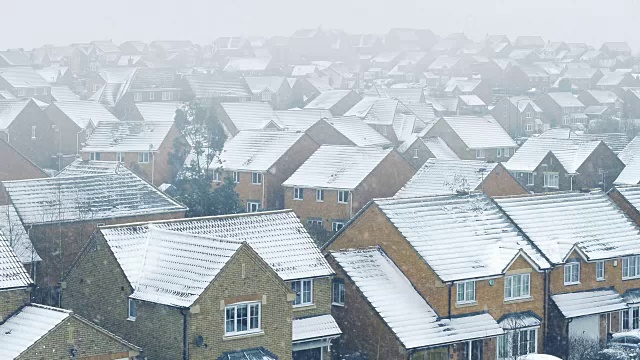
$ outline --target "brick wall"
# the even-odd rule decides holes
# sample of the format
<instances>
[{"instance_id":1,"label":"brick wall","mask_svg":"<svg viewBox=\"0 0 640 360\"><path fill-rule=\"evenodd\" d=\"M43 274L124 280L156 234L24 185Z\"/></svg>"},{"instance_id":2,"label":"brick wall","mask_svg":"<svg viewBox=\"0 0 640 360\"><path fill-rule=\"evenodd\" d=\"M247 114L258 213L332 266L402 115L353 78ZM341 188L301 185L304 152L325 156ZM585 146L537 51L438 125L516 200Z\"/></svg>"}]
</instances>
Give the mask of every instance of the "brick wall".
<instances>
[{"instance_id":1,"label":"brick wall","mask_svg":"<svg viewBox=\"0 0 640 360\"><path fill-rule=\"evenodd\" d=\"M640 212L624 198L617 189L613 188L608 194L611 199L621 208L621 210L625 212L627 216L633 220L636 224L640 226Z\"/></svg>"},{"instance_id":2,"label":"brick wall","mask_svg":"<svg viewBox=\"0 0 640 360\"><path fill-rule=\"evenodd\" d=\"M30 102L16 118L11 124L8 129L9 133L9 143L29 159L41 167L48 168L52 166L52 158L58 151L56 144L55 137L58 133L54 132L52 128L53 124L46 115L34 102ZM32 140L32 126L36 126L36 137Z\"/></svg>"},{"instance_id":3,"label":"brick wall","mask_svg":"<svg viewBox=\"0 0 640 360\"><path fill-rule=\"evenodd\" d=\"M324 278L313 278L313 306L293 307L292 315L294 319L320 315L329 314L331 313L332 294L332 280L329 276ZM291 287L290 282L287 282L287 287Z\"/></svg>"},{"instance_id":4,"label":"brick wall","mask_svg":"<svg viewBox=\"0 0 640 360\"><path fill-rule=\"evenodd\" d=\"M353 195L353 212L354 214L366 205L372 198L391 197L409 181L416 171L400 154L395 151L391 151L356 188Z\"/></svg>"},{"instance_id":5,"label":"brick wall","mask_svg":"<svg viewBox=\"0 0 640 360\"><path fill-rule=\"evenodd\" d=\"M59 132L54 133L58 136L54 139L56 143L56 148L64 155L68 155L77 154L81 144L86 141L86 133L62 111L55 105L56 104L47 107L44 111L47 116L57 128Z\"/></svg>"},{"instance_id":6,"label":"brick wall","mask_svg":"<svg viewBox=\"0 0 640 360\"><path fill-rule=\"evenodd\" d=\"M481 190L489 196L501 196L514 195L527 194L528 192L502 165L498 164L485 178L482 184L475 189L477 190Z\"/></svg>"},{"instance_id":7,"label":"brick wall","mask_svg":"<svg viewBox=\"0 0 640 360\"><path fill-rule=\"evenodd\" d=\"M574 188L593 188L602 187L602 174L600 174L600 170L606 171L605 178L605 191L611 188L615 179L619 176L625 165L609 147L601 142L577 170L578 174Z\"/></svg>"},{"instance_id":8,"label":"brick wall","mask_svg":"<svg viewBox=\"0 0 640 360\"><path fill-rule=\"evenodd\" d=\"M417 170L418 170L426 163L429 158L435 158L434 154L428 149L424 142L418 139L402 154L403 158ZM415 157L415 150L418 150L418 155L419 156Z\"/></svg>"},{"instance_id":9,"label":"brick wall","mask_svg":"<svg viewBox=\"0 0 640 360\"><path fill-rule=\"evenodd\" d=\"M328 123L327 121L318 121L306 131L306 134L312 138L315 142L321 145L349 145L354 146L355 144L345 136Z\"/></svg>"},{"instance_id":10,"label":"brick wall","mask_svg":"<svg viewBox=\"0 0 640 360\"><path fill-rule=\"evenodd\" d=\"M27 289L22 289L0 290L0 323L1 323L14 313L18 311L21 307L30 303L30 292L31 288L25 288Z\"/></svg>"},{"instance_id":11,"label":"brick wall","mask_svg":"<svg viewBox=\"0 0 640 360\"><path fill-rule=\"evenodd\" d=\"M324 190L324 201L320 202L316 202L316 189L306 188L303 191L303 200L293 200L294 191L292 187L284 187L285 195L285 208L292 209L305 225L311 219L322 220L323 228L328 231L332 231L332 222L335 220L345 222L350 219L350 204L338 203L338 191L334 190Z\"/></svg>"}]
</instances>

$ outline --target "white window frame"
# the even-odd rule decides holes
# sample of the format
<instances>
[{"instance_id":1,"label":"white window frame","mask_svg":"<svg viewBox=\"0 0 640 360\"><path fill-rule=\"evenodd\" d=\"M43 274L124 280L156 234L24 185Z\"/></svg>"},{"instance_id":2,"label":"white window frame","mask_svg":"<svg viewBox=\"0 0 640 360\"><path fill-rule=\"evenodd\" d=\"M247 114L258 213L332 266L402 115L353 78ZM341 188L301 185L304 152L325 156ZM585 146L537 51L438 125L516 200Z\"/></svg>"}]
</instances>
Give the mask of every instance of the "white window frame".
<instances>
[{"instance_id":1,"label":"white window frame","mask_svg":"<svg viewBox=\"0 0 640 360\"><path fill-rule=\"evenodd\" d=\"M244 302L242 303L238 303L225 306L224 313L224 330L225 336L231 336L254 333L261 332L261 302ZM246 330L237 331L240 320L238 317L238 309L241 309L246 307ZM257 325L258 326L252 327L252 318L255 318L256 316L252 315L252 309L257 309ZM233 322L233 328L231 331L228 327L228 322ZM233 313L233 318L229 319L230 313Z\"/></svg>"},{"instance_id":2,"label":"white window frame","mask_svg":"<svg viewBox=\"0 0 640 360\"><path fill-rule=\"evenodd\" d=\"M414 153L413 157L414 159L418 159L419 157L419 149L414 149Z\"/></svg>"},{"instance_id":3,"label":"white window frame","mask_svg":"<svg viewBox=\"0 0 640 360\"><path fill-rule=\"evenodd\" d=\"M344 306L345 302L345 287L344 281L334 279L332 286L332 305L340 306Z\"/></svg>"},{"instance_id":4,"label":"white window frame","mask_svg":"<svg viewBox=\"0 0 640 360\"><path fill-rule=\"evenodd\" d=\"M496 156L499 158L503 156L503 149L501 148L497 148L496 151Z\"/></svg>"},{"instance_id":5,"label":"white window frame","mask_svg":"<svg viewBox=\"0 0 640 360\"><path fill-rule=\"evenodd\" d=\"M527 177L527 184L528 186L532 186L535 185L535 176L533 172L528 172L526 173L525 173Z\"/></svg>"},{"instance_id":6,"label":"white window frame","mask_svg":"<svg viewBox=\"0 0 640 360\"><path fill-rule=\"evenodd\" d=\"M116 155L116 161L120 162L124 162L124 153L121 152L117 152Z\"/></svg>"},{"instance_id":7,"label":"white window frame","mask_svg":"<svg viewBox=\"0 0 640 360\"><path fill-rule=\"evenodd\" d=\"M338 194L338 198L337 202L341 204L348 204L349 202L350 195L348 190L340 191L339 189Z\"/></svg>"},{"instance_id":8,"label":"white window frame","mask_svg":"<svg viewBox=\"0 0 640 360\"><path fill-rule=\"evenodd\" d=\"M333 221L332 224L332 230L333 232L337 232L341 230L345 225L345 223L341 221Z\"/></svg>"},{"instance_id":9,"label":"white window frame","mask_svg":"<svg viewBox=\"0 0 640 360\"><path fill-rule=\"evenodd\" d=\"M263 181L263 174L258 172L252 172L252 184L257 185L261 185Z\"/></svg>"},{"instance_id":10,"label":"white window frame","mask_svg":"<svg viewBox=\"0 0 640 360\"><path fill-rule=\"evenodd\" d=\"M485 157L485 153L484 149L476 149L475 151L476 155L476 159L484 159Z\"/></svg>"},{"instance_id":11,"label":"white window frame","mask_svg":"<svg viewBox=\"0 0 640 360\"><path fill-rule=\"evenodd\" d=\"M316 189L316 202L324 202L324 195L325 197L324 189Z\"/></svg>"},{"instance_id":12,"label":"white window frame","mask_svg":"<svg viewBox=\"0 0 640 360\"><path fill-rule=\"evenodd\" d=\"M525 328L505 331L505 334L499 336L496 345L496 356L498 360L507 360L521 357L527 354L537 353L538 339L538 327L534 328ZM527 336L527 343L526 341L527 349L523 352L520 346L526 343L521 342L521 333L526 332ZM518 354L512 354L514 346L513 341L517 341L518 345ZM532 342L531 336L532 332L535 335ZM502 349L506 349L506 354L502 354ZM506 340L506 344L502 343ZM534 349L530 349L532 345Z\"/></svg>"},{"instance_id":13,"label":"white window frame","mask_svg":"<svg viewBox=\"0 0 640 360\"><path fill-rule=\"evenodd\" d=\"M310 227L316 227L318 228L322 227L323 221L320 219L309 219L307 222Z\"/></svg>"},{"instance_id":14,"label":"white window frame","mask_svg":"<svg viewBox=\"0 0 640 360\"><path fill-rule=\"evenodd\" d=\"M580 262L573 262L564 265L564 285L573 285L580 284Z\"/></svg>"},{"instance_id":15,"label":"white window frame","mask_svg":"<svg viewBox=\"0 0 640 360\"><path fill-rule=\"evenodd\" d=\"M303 188L295 187L293 189L293 200L301 201L304 200L304 190Z\"/></svg>"},{"instance_id":16,"label":"white window frame","mask_svg":"<svg viewBox=\"0 0 640 360\"><path fill-rule=\"evenodd\" d=\"M544 187L549 188L553 188L558 189L559 187L559 174L556 172L545 172L544 175L544 181L543 183ZM556 181L551 181L554 180Z\"/></svg>"},{"instance_id":17,"label":"white window frame","mask_svg":"<svg viewBox=\"0 0 640 360\"><path fill-rule=\"evenodd\" d=\"M232 172L232 174L233 182L237 184L240 183L240 173L238 172Z\"/></svg>"},{"instance_id":18,"label":"white window frame","mask_svg":"<svg viewBox=\"0 0 640 360\"><path fill-rule=\"evenodd\" d=\"M456 283L457 287L456 290L456 304L469 304L476 303L476 297L475 280L470 280L468 281L464 281Z\"/></svg>"},{"instance_id":19,"label":"white window frame","mask_svg":"<svg viewBox=\"0 0 640 360\"><path fill-rule=\"evenodd\" d=\"M212 172L212 181L218 183L222 181L221 171L217 170L218 169L213 169Z\"/></svg>"},{"instance_id":20,"label":"white window frame","mask_svg":"<svg viewBox=\"0 0 640 360\"><path fill-rule=\"evenodd\" d=\"M628 331L636 330L640 330L640 306L630 306L629 308L624 310L620 310L619 317L619 323L620 323L619 327L621 332ZM628 324L625 327L625 322Z\"/></svg>"},{"instance_id":21,"label":"white window frame","mask_svg":"<svg viewBox=\"0 0 640 360\"><path fill-rule=\"evenodd\" d=\"M36 139L36 130L37 126L33 125L32 127L31 125L31 139Z\"/></svg>"},{"instance_id":22,"label":"white window frame","mask_svg":"<svg viewBox=\"0 0 640 360\"><path fill-rule=\"evenodd\" d=\"M530 112L526 112L525 118L526 117L527 119L531 119L532 117L532 113Z\"/></svg>"},{"instance_id":23,"label":"white window frame","mask_svg":"<svg viewBox=\"0 0 640 360\"><path fill-rule=\"evenodd\" d=\"M261 93L261 101L266 101L264 102L271 101L272 99L272 93L270 91L266 90Z\"/></svg>"},{"instance_id":24,"label":"white window frame","mask_svg":"<svg viewBox=\"0 0 640 360\"><path fill-rule=\"evenodd\" d=\"M530 132L534 131L533 130L533 124L529 123L525 124L525 131Z\"/></svg>"},{"instance_id":25,"label":"white window frame","mask_svg":"<svg viewBox=\"0 0 640 360\"><path fill-rule=\"evenodd\" d=\"M134 299L130 299L129 297L128 302L128 315L127 320L134 321L136 320L137 316L137 304Z\"/></svg>"},{"instance_id":26,"label":"white window frame","mask_svg":"<svg viewBox=\"0 0 640 360\"><path fill-rule=\"evenodd\" d=\"M605 279L605 261L597 261L596 264L596 280L599 281L604 281Z\"/></svg>"},{"instance_id":27,"label":"white window frame","mask_svg":"<svg viewBox=\"0 0 640 360\"><path fill-rule=\"evenodd\" d=\"M134 101L138 102L141 101L142 101L142 94L139 92L134 92Z\"/></svg>"},{"instance_id":28,"label":"white window frame","mask_svg":"<svg viewBox=\"0 0 640 360\"><path fill-rule=\"evenodd\" d=\"M296 293L296 297L293 303L293 307L301 307L310 306L314 304L313 300L314 300L313 291L314 293L313 279L303 279L299 280L291 281L291 289Z\"/></svg>"},{"instance_id":29,"label":"white window frame","mask_svg":"<svg viewBox=\"0 0 640 360\"><path fill-rule=\"evenodd\" d=\"M149 163L150 161L150 152L139 152L138 155L138 163Z\"/></svg>"},{"instance_id":30,"label":"white window frame","mask_svg":"<svg viewBox=\"0 0 640 360\"><path fill-rule=\"evenodd\" d=\"M504 300L507 301L522 299L527 299L531 297L531 292L530 273L523 273L521 274L517 274L505 276L504 283Z\"/></svg>"},{"instance_id":31,"label":"white window frame","mask_svg":"<svg viewBox=\"0 0 640 360\"><path fill-rule=\"evenodd\" d=\"M149 91L149 100L154 100L155 96L155 92L151 91L150 93Z\"/></svg>"},{"instance_id":32,"label":"white window frame","mask_svg":"<svg viewBox=\"0 0 640 360\"><path fill-rule=\"evenodd\" d=\"M258 212L261 208L261 203L257 201L248 201L246 202L247 208L247 213L251 213Z\"/></svg>"},{"instance_id":33,"label":"white window frame","mask_svg":"<svg viewBox=\"0 0 640 360\"><path fill-rule=\"evenodd\" d=\"M173 93L169 91L163 91L162 94L162 100L165 101L169 101L173 100Z\"/></svg>"},{"instance_id":34,"label":"white window frame","mask_svg":"<svg viewBox=\"0 0 640 360\"><path fill-rule=\"evenodd\" d=\"M91 152L90 155L90 160L93 161L99 161L100 159L100 153L98 152Z\"/></svg>"},{"instance_id":35,"label":"white window frame","mask_svg":"<svg viewBox=\"0 0 640 360\"><path fill-rule=\"evenodd\" d=\"M640 278L640 256L630 256L622 258L622 279L624 280L635 279Z\"/></svg>"},{"instance_id":36,"label":"white window frame","mask_svg":"<svg viewBox=\"0 0 640 360\"><path fill-rule=\"evenodd\" d=\"M19 96L26 96L26 88L16 88L16 95Z\"/></svg>"}]
</instances>

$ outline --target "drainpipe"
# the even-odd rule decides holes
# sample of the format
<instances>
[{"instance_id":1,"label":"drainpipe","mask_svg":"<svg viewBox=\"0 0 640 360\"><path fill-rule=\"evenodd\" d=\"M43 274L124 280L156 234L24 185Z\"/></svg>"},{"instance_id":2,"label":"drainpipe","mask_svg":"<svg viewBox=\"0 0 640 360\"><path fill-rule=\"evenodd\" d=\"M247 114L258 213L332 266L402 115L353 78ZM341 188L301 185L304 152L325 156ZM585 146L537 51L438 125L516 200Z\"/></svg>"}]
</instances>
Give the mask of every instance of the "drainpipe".
<instances>
[{"instance_id":1,"label":"drainpipe","mask_svg":"<svg viewBox=\"0 0 640 360\"><path fill-rule=\"evenodd\" d=\"M573 176L575 175L570 175L570 190L573 191Z\"/></svg>"},{"instance_id":2,"label":"drainpipe","mask_svg":"<svg viewBox=\"0 0 640 360\"><path fill-rule=\"evenodd\" d=\"M261 207L264 208L265 206L265 188L266 174L263 174L262 183L262 190L261 203Z\"/></svg>"},{"instance_id":3,"label":"drainpipe","mask_svg":"<svg viewBox=\"0 0 640 360\"><path fill-rule=\"evenodd\" d=\"M352 217L353 219L353 193L350 189L349 193L350 205L350 214L349 221Z\"/></svg>"},{"instance_id":4,"label":"drainpipe","mask_svg":"<svg viewBox=\"0 0 640 360\"><path fill-rule=\"evenodd\" d=\"M187 323L189 310L188 308L184 308L180 310L180 311L183 316L183 354L182 359L184 360L188 360L189 357L188 352L187 328Z\"/></svg>"},{"instance_id":5,"label":"drainpipe","mask_svg":"<svg viewBox=\"0 0 640 360\"><path fill-rule=\"evenodd\" d=\"M453 283L449 283L448 286L448 319L451 319L452 301L452 289Z\"/></svg>"},{"instance_id":6,"label":"drainpipe","mask_svg":"<svg viewBox=\"0 0 640 360\"><path fill-rule=\"evenodd\" d=\"M547 343L548 329L548 313L549 295L550 297L549 290L549 270L544 270L543 277L544 284L543 289L544 296L543 303L543 315L542 317L544 322L543 331L543 350L546 350Z\"/></svg>"}]
</instances>

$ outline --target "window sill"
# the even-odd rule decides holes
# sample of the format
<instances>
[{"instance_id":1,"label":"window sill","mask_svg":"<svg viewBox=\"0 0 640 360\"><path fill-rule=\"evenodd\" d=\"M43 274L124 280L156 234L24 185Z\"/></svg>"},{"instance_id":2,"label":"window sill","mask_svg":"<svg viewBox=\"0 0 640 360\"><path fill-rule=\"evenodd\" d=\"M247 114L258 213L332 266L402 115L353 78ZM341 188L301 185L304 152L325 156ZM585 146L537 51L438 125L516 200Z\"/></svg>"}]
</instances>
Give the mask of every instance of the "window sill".
<instances>
[{"instance_id":1,"label":"window sill","mask_svg":"<svg viewBox=\"0 0 640 360\"><path fill-rule=\"evenodd\" d=\"M596 279L597 282L601 282L607 280L604 278L599 278L601 279Z\"/></svg>"},{"instance_id":2,"label":"window sill","mask_svg":"<svg viewBox=\"0 0 640 360\"><path fill-rule=\"evenodd\" d=\"M348 205L348 202L341 202L339 201L336 203L341 204Z\"/></svg>"},{"instance_id":3,"label":"window sill","mask_svg":"<svg viewBox=\"0 0 640 360\"><path fill-rule=\"evenodd\" d=\"M504 304L509 304L527 302L531 301L534 299L531 297L525 297L521 298L516 298L508 299L504 299Z\"/></svg>"},{"instance_id":4,"label":"window sill","mask_svg":"<svg viewBox=\"0 0 640 360\"><path fill-rule=\"evenodd\" d=\"M134 317L128 317L126 320L128 321L135 322L136 318Z\"/></svg>"},{"instance_id":5,"label":"window sill","mask_svg":"<svg viewBox=\"0 0 640 360\"><path fill-rule=\"evenodd\" d=\"M325 202L323 201L325 200L316 200L316 202L321 203Z\"/></svg>"},{"instance_id":6,"label":"window sill","mask_svg":"<svg viewBox=\"0 0 640 360\"><path fill-rule=\"evenodd\" d=\"M580 285L580 282L573 282L569 283L564 283L565 286L567 286Z\"/></svg>"},{"instance_id":7,"label":"window sill","mask_svg":"<svg viewBox=\"0 0 640 360\"><path fill-rule=\"evenodd\" d=\"M636 280L640 279L640 276L637 276L633 277L623 277L622 280L625 281L632 280Z\"/></svg>"},{"instance_id":8,"label":"window sill","mask_svg":"<svg viewBox=\"0 0 640 360\"><path fill-rule=\"evenodd\" d=\"M476 306L478 305L477 301L472 301L474 302L461 302L463 303L456 302L455 307L458 308L463 308Z\"/></svg>"},{"instance_id":9,"label":"window sill","mask_svg":"<svg viewBox=\"0 0 640 360\"><path fill-rule=\"evenodd\" d=\"M293 201L302 201L305 199L299 199L293 198Z\"/></svg>"},{"instance_id":10,"label":"window sill","mask_svg":"<svg viewBox=\"0 0 640 360\"><path fill-rule=\"evenodd\" d=\"M264 331L260 330L259 331L255 331L243 333L236 334L226 335L223 336L223 341L228 341L253 337L262 336L264 335Z\"/></svg>"},{"instance_id":11,"label":"window sill","mask_svg":"<svg viewBox=\"0 0 640 360\"><path fill-rule=\"evenodd\" d=\"M314 304L306 304L304 305L294 305L293 307L293 311L302 311L307 310L316 309L316 305Z\"/></svg>"},{"instance_id":12,"label":"window sill","mask_svg":"<svg viewBox=\"0 0 640 360\"><path fill-rule=\"evenodd\" d=\"M344 303L337 303L333 302L332 305L333 306L343 307L345 306Z\"/></svg>"}]
</instances>

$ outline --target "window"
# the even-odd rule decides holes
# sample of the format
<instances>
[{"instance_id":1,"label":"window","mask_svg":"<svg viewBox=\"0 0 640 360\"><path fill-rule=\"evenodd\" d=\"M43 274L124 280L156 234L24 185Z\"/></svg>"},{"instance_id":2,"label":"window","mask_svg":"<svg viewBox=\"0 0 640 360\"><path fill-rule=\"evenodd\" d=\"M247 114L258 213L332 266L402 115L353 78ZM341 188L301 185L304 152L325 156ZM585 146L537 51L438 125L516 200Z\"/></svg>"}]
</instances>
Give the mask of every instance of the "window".
<instances>
[{"instance_id":1,"label":"window","mask_svg":"<svg viewBox=\"0 0 640 360\"><path fill-rule=\"evenodd\" d=\"M95 71L93 72L97 71L97 67L98 67L96 63L95 62L91 62L89 67L90 69L90 71Z\"/></svg>"},{"instance_id":2,"label":"window","mask_svg":"<svg viewBox=\"0 0 640 360\"><path fill-rule=\"evenodd\" d=\"M260 331L261 319L261 307L260 303L255 302L251 303L244 303L231 305L225 307L225 335L233 335Z\"/></svg>"},{"instance_id":3,"label":"window","mask_svg":"<svg viewBox=\"0 0 640 360\"><path fill-rule=\"evenodd\" d=\"M338 203L343 203L345 204L349 202L349 191L338 191Z\"/></svg>"},{"instance_id":4,"label":"window","mask_svg":"<svg viewBox=\"0 0 640 360\"><path fill-rule=\"evenodd\" d=\"M252 184L258 184L256 185L262 184L263 176L263 174L262 173L258 173L254 172L253 174L252 172Z\"/></svg>"},{"instance_id":5,"label":"window","mask_svg":"<svg viewBox=\"0 0 640 360\"><path fill-rule=\"evenodd\" d=\"M261 100L264 101L271 101L272 96L271 92L267 91L263 91L261 94Z\"/></svg>"},{"instance_id":6,"label":"window","mask_svg":"<svg viewBox=\"0 0 640 360\"><path fill-rule=\"evenodd\" d=\"M335 305L343 306L345 302L345 292L344 283L342 280L338 279L334 279L333 286L333 298L332 302L334 306Z\"/></svg>"},{"instance_id":7,"label":"window","mask_svg":"<svg viewBox=\"0 0 640 360\"><path fill-rule=\"evenodd\" d=\"M17 96L26 96L26 89L24 88L17 88L16 91Z\"/></svg>"},{"instance_id":8,"label":"window","mask_svg":"<svg viewBox=\"0 0 640 360\"><path fill-rule=\"evenodd\" d=\"M463 343L464 347L462 351L462 355L461 360L482 360L483 340L475 340L473 341L468 341Z\"/></svg>"},{"instance_id":9,"label":"window","mask_svg":"<svg viewBox=\"0 0 640 360\"><path fill-rule=\"evenodd\" d=\"M294 188L294 192L293 199L296 200L303 200L304 194L303 189L301 188Z\"/></svg>"},{"instance_id":10,"label":"window","mask_svg":"<svg viewBox=\"0 0 640 360\"><path fill-rule=\"evenodd\" d=\"M564 284L566 285L579 284L580 282L580 263L575 262L577 263L572 263L564 265Z\"/></svg>"},{"instance_id":11,"label":"window","mask_svg":"<svg viewBox=\"0 0 640 360\"><path fill-rule=\"evenodd\" d=\"M386 126L382 125L378 126L377 127L378 131L381 135L386 136L387 136L387 130Z\"/></svg>"},{"instance_id":12,"label":"window","mask_svg":"<svg viewBox=\"0 0 640 360\"><path fill-rule=\"evenodd\" d=\"M525 124L525 131L530 132L534 131L533 130L533 124L529 123Z\"/></svg>"},{"instance_id":13,"label":"window","mask_svg":"<svg viewBox=\"0 0 640 360\"><path fill-rule=\"evenodd\" d=\"M214 182L221 182L221 171L217 170L210 169L211 171L211 175L213 183Z\"/></svg>"},{"instance_id":14,"label":"window","mask_svg":"<svg viewBox=\"0 0 640 360\"><path fill-rule=\"evenodd\" d=\"M260 210L261 204L260 202L251 201L247 201L247 212L251 213L253 212L257 212Z\"/></svg>"},{"instance_id":15,"label":"window","mask_svg":"<svg viewBox=\"0 0 640 360\"><path fill-rule=\"evenodd\" d=\"M475 281L466 281L464 282L457 283L457 298L456 302L459 304L472 303L476 301L475 292Z\"/></svg>"},{"instance_id":16,"label":"window","mask_svg":"<svg viewBox=\"0 0 640 360\"><path fill-rule=\"evenodd\" d=\"M505 277L504 292L504 299L507 300L521 299L530 297L530 274L522 274L507 276Z\"/></svg>"},{"instance_id":17,"label":"window","mask_svg":"<svg viewBox=\"0 0 640 360\"><path fill-rule=\"evenodd\" d=\"M324 190L322 189L317 189L316 192L316 201L319 202L323 202L324 200Z\"/></svg>"},{"instance_id":18,"label":"window","mask_svg":"<svg viewBox=\"0 0 640 360\"><path fill-rule=\"evenodd\" d=\"M100 153L95 152L91 152L93 153L90 153L90 160L96 161L100 160Z\"/></svg>"},{"instance_id":19,"label":"window","mask_svg":"<svg viewBox=\"0 0 640 360\"><path fill-rule=\"evenodd\" d=\"M150 92L149 95L149 100L154 100L155 96L155 93L154 92Z\"/></svg>"},{"instance_id":20,"label":"window","mask_svg":"<svg viewBox=\"0 0 640 360\"><path fill-rule=\"evenodd\" d=\"M49 91L49 88L45 88L47 87L43 88L42 87L42 91L44 95L48 95Z\"/></svg>"},{"instance_id":21,"label":"window","mask_svg":"<svg viewBox=\"0 0 640 360\"><path fill-rule=\"evenodd\" d=\"M496 150L497 157L501 157L503 156L503 152L502 150L504 149L500 148L497 148Z\"/></svg>"},{"instance_id":22,"label":"window","mask_svg":"<svg viewBox=\"0 0 640 360\"><path fill-rule=\"evenodd\" d=\"M120 162L124 162L124 153L119 152L117 153L116 154L116 161Z\"/></svg>"},{"instance_id":23,"label":"window","mask_svg":"<svg viewBox=\"0 0 640 360\"><path fill-rule=\"evenodd\" d=\"M419 149L414 149L414 153L413 158L415 159L419 158Z\"/></svg>"},{"instance_id":24,"label":"window","mask_svg":"<svg viewBox=\"0 0 640 360\"><path fill-rule=\"evenodd\" d=\"M622 276L623 280L635 278L640 277L640 256L633 256L629 257L622 258Z\"/></svg>"},{"instance_id":25,"label":"window","mask_svg":"<svg viewBox=\"0 0 640 360\"><path fill-rule=\"evenodd\" d=\"M323 223L321 219L309 219L308 222L309 226L313 228L321 228Z\"/></svg>"},{"instance_id":26,"label":"window","mask_svg":"<svg viewBox=\"0 0 640 360\"><path fill-rule=\"evenodd\" d=\"M100 85L98 84L94 84L93 87L93 92L96 92L100 89Z\"/></svg>"},{"instance_id":27,"label":"window","mask_svg":"<svg viewBox=\"0 0 640 360\"><path fill-rule=\"evenodd\" d=\"M559 177L558 173L544 173L544 187L553 188L559 188Z\"/></svg>"},{"instance_id":28,"label":"window","mask_svg":"<svg viewBox=\"0 0 640 360\"><path fill-rule=\"evenodd\" d=\"M601 281L605 280L605 262L603 261L600 261L596 262L596 279L597 281Z\"/></svg>"},{"instance_id":29,"label":"window","mask_svg":"<svg viewBox=\"0 0 640 360\"><path fill-rule=\"evenodd\" d=\"M168 101L173 100L173 93L171 92L162 92L162 100L164 101Z\"/></svg>"},{"instance_id":30,"label":"window","mask_svg":"<svg viewBox=\"0 0 640 360\"><path fill-rule=\"evenodd\" d=\"M142 99L142 94L137 92L135 93L134 94L134 101L141 101Z\"/></svg>"},{"instance_id":31,"label":"window","mask_svg":"<svg viewBox=\"0 0 640 360\"><path fill-rule=\"evenodd\" d=\"M640 329L640 306L630 306L630 309L621 310L620 313L621 322L620 325L620 330L623 331L636 330Z\"/></svg>"},{"instance_id":32,"label":"window","mask_svg":"<svg viewBox=\"0 0 640 360\"><path fill-rule=\"evenodd\" d=\"M291 285L292 290L296 293L296 297L293 303L294 306L305 306L313 304L313 280L298 280L292 282Z\"/></svg>"},{"instance_id":33,"label":"window","mask_svg":"<svg viewBox=\"0 0 640 360\"><path fill-rule=\"evenodd\" d=\"M138 162L141 163L149 163L149 152L140 152L142 153L138 153Z\"/></svg>"},{"instance_id":34,"label":"window","mask_svg":"<svg viewBox=\"0 0 640 360\"><path fill-rule=\"evenodd\" d=\"M511 359L528 354L537 352L537 329L519 329L521 330L506 331L505 334L498 337L498 359L500 360Z\"/></svg>"},{"instance_id":35,"label":"window","mask_svg":"<svg viewBox=\"0 0 640 360\"><path fill-rule=\"evenodd\" d=\"M476 152L476 157L477 159L481 159L485 158L485 153L484 149L477 149Z\"/></svg>"},{"instance_id":36,"label":"window","mask_svg":"<svg viewBox=\"0 0 640 360\"><path fill-rule=\"evenodd\" d=\"M240 173L238 172L233 172L232 174L234 184L235 183L240 183Z\"/></svg>"},{"instance_id":37,"label":"window","mask_svg":"<svg viewBox=\"0 0 640 360\"><path fill-rule=\"evenodd\" d=\"M31 139L36 139L36 126L32 126L31 129Z\"/></svg>"},{"instance_id":38,"label":"window","mask_svg":"<svg viewBox=\"0 0 640 360\"><path fill-rule=\"evenodd\" d=\"M510 150L512 149L508 148L504 148L503 151L503 156L505 157L509 157L510 155Z\"/></svg>"},{"instance_id":39,"label":"window","mask_svg":"<svg viewBox=\"0 0 640 360\"><path fill-rule=\"evenodd\" d=\"M135 320L137 316L137 305L134 299L128 299L128 320Z\"/></svg>"},{"instance_id":40,"label":"window","mask_svg":"<svg viewBox=\"0 0 640 360\"><path fill-rule=\"evenodd\" d=\"M334 221L332 224L332 230L333 232L337 232L341 230L344 226L344 222L338 221Z\"/></svg>"},{"instance_id":41,"label":"window","mask_svg":"<svg viewBox=\"0 0 640 360\"><path fill-rule=\"evenodd\" d=\"M531 119L532 117L532 113L530 112L526 112L526 117L527 119Z\"/></svg>"},{"instance_id":42,"label":"window","mask_svg":"<svg viewBox=\"0 0 640 360\"><path fill-rule=\"evenodd\" d=\"M535 181L534 173L530 172L531 173L526 173L527 175L527 185L533 186Z\"/></svg>"}]
</instances>

